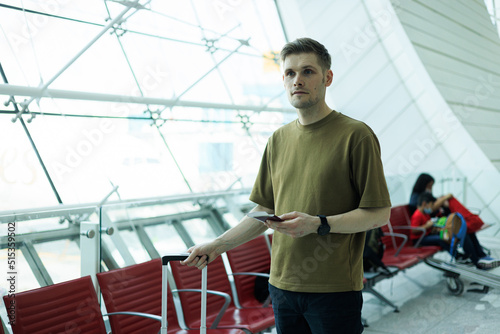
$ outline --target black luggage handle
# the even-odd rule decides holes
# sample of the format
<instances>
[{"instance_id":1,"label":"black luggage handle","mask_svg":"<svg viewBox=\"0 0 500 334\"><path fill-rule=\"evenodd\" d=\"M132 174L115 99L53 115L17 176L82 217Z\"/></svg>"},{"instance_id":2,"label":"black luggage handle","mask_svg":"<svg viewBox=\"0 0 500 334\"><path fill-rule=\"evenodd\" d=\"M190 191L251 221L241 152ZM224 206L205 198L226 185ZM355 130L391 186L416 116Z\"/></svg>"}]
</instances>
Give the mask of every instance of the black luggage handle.
<instances>
[{"instance_id":1,"label":"black luggage handle","mask_svg":"<svg viewBox=\"0 0 500 334\"><path fill-rule=\"evenodd\" d=\"M162 263L163 265L167 265L170 261L183 261L189 257L190 253L171 253L167 255L162 257ZM209 262L209 257L210 256L206 255L207 257L206 261Z\"/></svg>"},{"instance_id":2,"label":"black luggage handle","mask_svg":"<svg viewBox=\"0 0 500 334\"><path fill-rule=\"evenodd\" d=\"M163 265L167 265L170 261L182 261L186 259L191 254L187 253L172 253L162 257L162 263Z\"/></svg>"}]
</instances>

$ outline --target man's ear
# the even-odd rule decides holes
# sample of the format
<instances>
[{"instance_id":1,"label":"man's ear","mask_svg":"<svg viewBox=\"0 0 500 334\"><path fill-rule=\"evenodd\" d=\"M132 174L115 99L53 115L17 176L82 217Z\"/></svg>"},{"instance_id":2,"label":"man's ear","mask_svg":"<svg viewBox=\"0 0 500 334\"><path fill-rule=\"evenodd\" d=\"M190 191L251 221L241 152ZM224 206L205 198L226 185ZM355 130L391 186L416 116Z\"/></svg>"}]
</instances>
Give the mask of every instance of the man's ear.
<instances>
[{"instance_id":1,"label":"man's ear","mask_svg":"<svg viewBox=\"0 0 500 334\"><path fill-rule=\"evenodd\" d=\"M325 86L327 87L331 85L333 81L333 73L331 69L330 69L325 72Z\"/></svg>"}]
</instances>

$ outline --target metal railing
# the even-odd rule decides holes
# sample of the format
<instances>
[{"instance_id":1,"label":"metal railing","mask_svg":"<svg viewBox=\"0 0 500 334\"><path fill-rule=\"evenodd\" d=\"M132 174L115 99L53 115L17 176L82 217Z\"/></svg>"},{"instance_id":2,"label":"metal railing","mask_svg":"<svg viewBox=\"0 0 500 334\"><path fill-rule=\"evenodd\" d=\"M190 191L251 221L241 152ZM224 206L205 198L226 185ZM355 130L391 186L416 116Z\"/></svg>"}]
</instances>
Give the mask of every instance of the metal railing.
<instances>
[{"instance_id":1,"label":"metal railing","mask_svg":"<svg viewBox=\"0 0 500 334\"><path fill-rule=\"evenodd\" d=\"M29 280L31 276L37 281L18 284L21 290L25 290L57 283L53 270L60 270L64 275L78 277L89 274L93 276L104 268L112 269L136 263L137 253L143 253L153 259L161 256L159 248L165 247L177 247L182 251L194 244L193 233L188 231L191 223L203 224L203 230L207 230L210 235L219 235L230 227L224 215L231 214L236 222L254 205L247 200L250 189L236 190L141 199L72 205L61 205L41 208L6 211L0 212L0 248L3 252L14 246L17 252L18 281ZM64 250L56 246L57 242L72 246L66 247L79 249L79 254L74 254L68 257ZM161 231L168 230L163 240L150 231L153 229ZM68 261L79 261L80 272L74 272L77 264L68 265ZM25 261L29 270L18 267ZM13 227L9 238L9 226ZM64 273L72 268L71 273ZM57 269L49 270L47 266ZM142 247L141 252L136 247Z\"/></svg>"}]
</instances>

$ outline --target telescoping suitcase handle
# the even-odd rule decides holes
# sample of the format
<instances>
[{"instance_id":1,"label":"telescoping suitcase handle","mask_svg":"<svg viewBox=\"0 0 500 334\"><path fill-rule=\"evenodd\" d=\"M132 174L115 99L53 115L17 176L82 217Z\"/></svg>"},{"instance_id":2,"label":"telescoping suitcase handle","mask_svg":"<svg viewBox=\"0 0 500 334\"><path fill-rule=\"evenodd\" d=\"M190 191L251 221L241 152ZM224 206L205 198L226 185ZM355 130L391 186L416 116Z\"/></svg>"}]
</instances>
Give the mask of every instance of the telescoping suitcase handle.
<instances>
[{"instance_id":1,"label":"telescoping suitcase handle","mask_svg":"<svg viewBox=\"0 0 500 334\"><path fill-rule=\"evenodd\" d=\"M173 254L168 254L162 257L162 304L161 327L160 334L167 334L167 304L168 282L168 263L172 261L183 261L191 254L187 253L171 253ZM206 315L207 293L207 265L202 271L201 294L201 317L200 334L206 334Z\"/></svg>"}]
</instances>

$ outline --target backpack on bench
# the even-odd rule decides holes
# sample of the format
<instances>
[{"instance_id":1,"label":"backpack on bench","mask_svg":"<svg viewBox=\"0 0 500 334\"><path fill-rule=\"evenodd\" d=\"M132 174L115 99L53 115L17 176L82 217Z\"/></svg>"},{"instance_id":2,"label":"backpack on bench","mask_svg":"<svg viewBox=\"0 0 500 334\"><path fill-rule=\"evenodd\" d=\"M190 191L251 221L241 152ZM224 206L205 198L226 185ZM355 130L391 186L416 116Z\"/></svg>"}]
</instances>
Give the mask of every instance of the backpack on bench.
<instances>
[{"instance_id":1,"label":"backpack on bench","mask_svg":"<svg viewBox=\"0 0 500 334\"><path fill-rule=\"evenodd\" d=\"M384 254L385 246L382 241L382 237L384 234L381 227L369 230L366 232L366 236L363 254L363 266L364 272L381 272L388 275L392 275L390 271L382 261L383 256Z\"/></svg>"}]
</instances>

